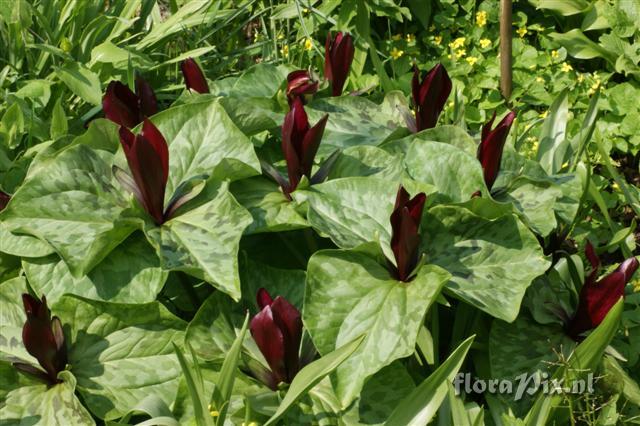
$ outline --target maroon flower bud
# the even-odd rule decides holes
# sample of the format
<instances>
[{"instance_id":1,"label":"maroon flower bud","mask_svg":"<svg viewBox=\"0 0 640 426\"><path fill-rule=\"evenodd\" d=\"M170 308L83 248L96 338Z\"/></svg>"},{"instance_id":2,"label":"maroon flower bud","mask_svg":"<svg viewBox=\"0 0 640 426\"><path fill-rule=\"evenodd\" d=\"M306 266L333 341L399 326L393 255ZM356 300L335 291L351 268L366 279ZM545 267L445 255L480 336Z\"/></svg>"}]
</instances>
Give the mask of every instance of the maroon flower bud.
<instances>
[{"instance_id":1,"label":"maroon flower bud","mask_svg":"<svg viewBox=\"0 0 640 426\"><path fill-rule=\"evenodd\" d=\"M325 63L324 70L325 78L330 82L331 86L332 96L340 96L349 73L355 50L351 34L338 32L334 39L331 33L328 34L325 47Z\"/></svg>"},{"instance_id":2,"label":"maroon flower bud","mask_svg":"<svg viewBox=\"0 0 640 426\"><path fill-rule=\"evenodd\" d=\"M181 63L181 68L184 78L187 89L193 90L199 93L210 93L209 87L203 72L194 59L188 58Z\"/></svg>"},{"instance_id":3,"label":"maroon flower bud","mask_svg":"<svg viewBox=\"0 0 640 426\"><path fill-rule=\"evenodd\" d=\"M310 97L318 91L319 82L313 79L308 70L296 70L287 75L287 97L290 108L291 107L295 98L300 98L303 103L306 103L307 97Z\"/></svg>"},{"instance_id":4,"label":"maroon flower bud","mask_svg":"<svg viewBox=\"0 0 640 426\"><path fill-rule=\"evenodd\" d=\"M279 382L290 383L301 368L299 354L302 332L302 322L300 312L285 299L280 296L273 299L265 289L261 288L257 295L257 303L261 310L251 321L250 330L253 338L268 364L271 371L271 377L266 379L258 375L265 384L274 390Z\"/></svg>"},{"instance_id":5,"label":"maroon flower bud","mask_svg":"<svg viewBox=\"0 0 640 426\"><path fill-rule=\"evenodd\" d=\"M37 377L51 384L58 383L57 374L64 370L67 363L67 354L62 326L58 317L52 317L44 295L40 301L28 294L23 294L22 298L27 319L23 327L22 337L25 348L36 359L45 372L43 372L29 364L19 363L13 364L17 369L26 373Z\"/></svg>"},{"instance_id":6,"label":"maroon flower bud","mask_svg":"<svg viewBox=\"0 0 640 426\"><path fill-rule=\"evenodd\" d=\"M575 340L580 340L581 334L598 326L604 319L609 311L624 294L624 288L640 265L635 256L625 260L616 270L597 281L600 264L600 261L591 243L587 242L585 253L592 267L592 271L586 279L580 292L578 306L575 314L568 325L568 333Z\"/></svg>"},{"instance_id":7,"label":"maroon flower bud","mask_svg":"<svg viewBox=\"0 0 640 426\"><path fill-rule=\"evenodd\" d=\"M2 191L0 191L0 211L1 211L6 207L9 202L11 197L9 195Z\"/></svg>"},{"instance_id":8,"label":"maroon flower bud","mask_svg":"<svg viewBox=\"0 0 640 426\"><path fill-rule=\"evenodd\" d=\"M150 116L155 114L158 110L156 97L150 85L139 76L136 80L136 93L134 93L125 85L118 81L111 81L108 86L102 101L103 109L106 118L120 125L128 128L132 128L142 122L145 116Z\"/></svg>"},{"instance_id":9,"label":"maroon flower bud","mask_svg":"<svg viewBox=\"0 0 640 426\"><path fill-rule=\"evenodd\" d=\"M418 232L422 216L423 207L426 200L426 195L422 193L417 194L414 198L410 199L407 191L401 185L398 191L395 205L390 218L392 229L391 247L395 257L396 265L392 267L394 275L398 280L406 282L410 280L413 272L418 264L420 252L418 251L420 240Z\"/></svg>"},{"instance_id":10,"label":"maroon flower bud","mask_svg":"<svg viewBox=\"0 0 640 426\"><path fill-rule=\"evenodd\" d=\"M414 74L412 82L412 91L416 124L415 128L418 132L426 129L435 127L449 95L452 89L452 83L444 66L440 64L436 64L423 78L420 83L420 70L414 65Z\"/></svg>"},{"instance_id":11,"label":"maroon flower bud","mask_svg":"<svg viewBox=\"0 0 640 426\"><path fill-rule=\"evenodd\" d=\"M510 111L493 130L491 128L496 116L495 112L490 120L483 126L482 131L481 142L478 148L477 157L481 164L483 169L484 177L488 189L491 189L497 177L500 167L501 159L505 143L511 126L516 116L515 112Z\"/></svg>"},{"instance_id":12,"label":"maroon flower bud","mask_svg":"<svg viewBox=\"0 0 640 426\"><path fill-rule=\"evenodd\" d=\"M290 111L285 117L282 129L282 149L287 165L289 180L287 187L282 189L288 194L296 189L302 177L305 176L311 180L311 171L314 159L319 147L328 117L328 115L323 116L314 127L310 127L307 116L302 102L298 96L293 102Z\"/></svg>"},{"instance_id":13,"label":"maroon flower bud","mask_svg":"<svg viewBox=\"0 0 640 426\"><path fill-rule=\"evenodd\" d=\"M124 127L120 127L120 140L134 181L132 185L127 185L147 212L152 216L156 224L162 224L165 218L163 212L164 199L169 167L168 146L163 136L150 120L144 119L142 130L137 136Z\"/></svg>"}]
</instances>

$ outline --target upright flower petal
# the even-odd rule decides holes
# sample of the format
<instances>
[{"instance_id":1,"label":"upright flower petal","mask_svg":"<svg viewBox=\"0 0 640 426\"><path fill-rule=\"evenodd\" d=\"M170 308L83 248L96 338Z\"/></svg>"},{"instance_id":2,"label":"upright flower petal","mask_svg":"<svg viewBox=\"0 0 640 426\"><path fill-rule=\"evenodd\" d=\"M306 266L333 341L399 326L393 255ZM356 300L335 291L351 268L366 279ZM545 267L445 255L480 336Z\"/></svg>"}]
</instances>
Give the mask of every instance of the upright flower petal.
<instances>
[{"instance_id":1,"label":"upright flower petal","mask_svg":"<svg viewBox=\"0 0 640 426\"><path fill-rule=\"evenodd\" d=\"M624 294L624 288L640 265L635 256L626 260L614 271L596 282L600 262L592 246L588 242L586 251L587 257L594 268L585 281L580 293L578 305L575 315L568 325L568 333L574 339L579 340L581 334L598 326L604 319L609 311Z\"/></svg>"},{"instance_id":2,"label":"upright flower petal","mask_svg":"<svg viewBox=\"0 0 640 426\"><path fill-rule=\"evenodd\" d=\"M355 50L352 37L349 33L338 32L334 39L329 32L325 46L325 69L324 67L325 78L330 82L331 86L332 96L340 96L349 73Z\"/></svg>"},{"instance_id":3,"label":"upright flower petal","mask_svg":"<svg viewBox=\"0 0 640 426\"><path fill-rule=\"evenodd\" d=\"M280 329L284 339L284 349L286 376L286 381L290 383L299 370L299 351L302 333L302 322L300 312L284 298L278 295L271 305L274 320Z\"/></svg>"},{"instance_id":4,"label":"upright flower petal","mask_svg":"<svg viewBox=\"0 0 640 426\"><path fill-rule=\"evenodd\" d=\"M161 224L165 221L163 211L165 190L168 177L168 149L165 139L153 123L145 119L141 133L135 136L127 129L123 127L120 128L120 138L131 173L142 197L143 207L154 219L157 224Z\"/></svg>"},{"instance_id":5,"label":"upright flower petal","mask_svg":"<svg viewBox=\"0 0 640 426\"><path fill-rule=\"evenodd\" d=\"M187 89L193 90L199 93L210 93L209 87L203 72L194 59L188 58L181 63L181 68L185 81Z\"/></svg>"},{"instance_id":6,"label":"upright flower petal","mask_svg":"<svg viewBox=\"0 0 640 426\"><path fill-rule=\"evenodd\" d=\"M495 112L490 120L482 127L482 139L477 152L477 156L482 166L484 175L485 182L488 188L491 189L499 173L502 154L505 143L511 126L515 117L515 112L510 111L494 129L490 129L495 119Z\"/></svg>"},{"instance_id":7,"label":"upright flower petal","mask_svg":"<svg viewBox=\"0 0 640 426\"><path fill-rule=\"evenodd\" d=\"M111 81L108 86L102 101L103 110L106 118L122 126L129 128L133 128L143 120L140 111L138 97L125 85L118 81Z\"/></svg>"},{"instance_id":8,"label":"upright flower petal","mask_svg":"<svg viewBox=\"0 0 640 426\"><path fill-rule=\"evenodd\" d=\"M296 70L287 75L287 97L290 107L291 107L295 98L300 98L304 104L306 101L306 96L310 97L318 91L319 82L314 80L313 79L308 70Z\"/></svg>"},{"instance_id":9,"label":"upright flower petal","mask_svg":"<svg viewBox=\"0 0 640 426\"><path fill-rule=\"evenodd\" d=\"M51 315L44 295L40 301L28 294L23 294L22 298L27 319L23 327L22 336L24 345L28 352L37 359L39 363L45 370L50 383L57 383L57 374L65 368L67 361L67 356L62 329L59 319L55 317L51 320Z\"/></svg>"},{"instance_id":10,"label":"upright flower petal","mask_svg":"<svg viewBox=\"0 0 640 426\"><path fill-rule=\"evenodd\" d=\"M452 89L452 82L444 66L440 64L436 64L426 75L420 82L420 72L418 68L414 66L414 74L412 82L412 91L416 120L416 130L419 131L434 127L437 123L439 116L444 108L447 99Z\"/></svg>"},{"instance_id":11,"label":"upright flower petal","mask_svg":"<svg viewBox=\"0 0 640 426\"><path fill-rule=\"evenodd\" d=\"M157 113L158 109L157 100L154 92L152 87L143 78L138 76L136 79L136 94L138 98L139 103L139 107L141 114L148 117L153 115Z\"/></svg>"},{"instance_id":12,"label":"upright flower petal","mask_svg":"<svg viewBox=\"0 0 640 426\"><path fill-rule=\"evenodd\" d=\"M395 206L390 218L392 229L391 247L396 261L396 266L394 270L397 279L401 281L407 281L411 278L411 274L418 264L419 258L419 252L418 250L420 241L418 232L421 220L424 204L426 200L426 196L423 192L418 194L411 200L406 190L400 185L397 196Z\"/></svg>"},{"instance_id":13,"label":"upright flower petal","mask_svg":"<svg viewBox=\"0 0 640 426\"><path fill-rule=\"evenodd\" d=\"M275 323L271 306L267 306L251 320L250 327L251 334L257 345L263 355L275 377L278 383L286 380L285 356L284 337L282 331Z\"/></svg>"},{"instance_id":14,"label":"upright flower petal","mask_svg":"<svg viewBox=\"0 0 640 426\"><path fill-rule=\"evenodd\" d=\"M273 300L265 288L260 288L257 293L257 303L260 309L262 309L266 306L270 306L273 302Z\"/></svg>"},{"instance_id":15,"label":"upright flower petal","mask_svg":"<svg viewBox=\"0 0 640 426\"><path fill-rule=\"evenodd\" d=\"M1 211L7 206L9 202L11 197L9 195L2 191L0 191L0 211Z\"/></svg>"}]
</instances>

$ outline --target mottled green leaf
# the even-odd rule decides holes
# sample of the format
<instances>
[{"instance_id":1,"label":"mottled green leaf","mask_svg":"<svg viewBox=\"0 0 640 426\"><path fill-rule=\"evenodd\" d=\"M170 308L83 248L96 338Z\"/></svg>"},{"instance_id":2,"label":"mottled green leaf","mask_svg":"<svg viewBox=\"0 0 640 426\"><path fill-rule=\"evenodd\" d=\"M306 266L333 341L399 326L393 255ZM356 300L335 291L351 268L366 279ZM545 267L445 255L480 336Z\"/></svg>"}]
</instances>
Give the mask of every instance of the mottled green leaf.
<instances>
[{"instance_id":1,"label":"mottled green leaf","mask_svg":"<svg viewBox=\"0 0 640 426\"><path fill-rule=\"evenodd\" d=\"M391 180L398 180L402 173L402 160L400 156L395 156L382 149L371 146L357 146L345 149L339 156L333 166L328 176L331 179L360 176L375 176L381 178L387 178Z\"/></svg>"},{"instance_id":2,"label":"mottled green leaf","mask_svg":"<svg viewBox=\"0 0 640 426\"><path fill-rule=\"evenodd\" d=\"M0 284L0 318L0 359L5 360L11 360L11 358L16 358L24 362L31 363L37 366L37 361L28 353L24 347L22 339L22 328L26 319L26 315L23 307L21 295L27 291L27 285L24 277L16 277Z\"/></svg>"},{"instance_id":3,"label":"mottled green leaf","mask_svg":"<svg viewBox=\"0 0 640 426\"><path fill-rule=\"evenodd\" d=\"M186 323L170 314L163 306L156 302L137 305L130 305L91 301L73 296L64 296L53 306L52 311L58 315L65 327L71 370L78 382L77 387L84 401L93 414L102 419L118 418L133 408L149 394L158 395L168 406L174 401L181 372L171 342L182 342Z\"/></svg>"},{"instance_id":4,"label":"mottled green leaf","mask_svg":"<svg viewBox=\"0 0 640 426\"><path fill-rule=\"evenodd\" d=\"M319 352L325 354L366 332L366 337L359 349L336 371L335 387L343 407L347 407L359 394L366 379L394 360L408 356L413 352L419 329L423 322L425 314L450 276L447 272L433 265L424 265L419 271L415 279L408 283L399 282L392 278L388 270L373 258L361 252L338 250L322 250L313 255L308 266L303 320Z\"/></svg>"},{"instance_id":5,"label":"mottled green leaf","mask_svg":"<svg viewBox=\"0 0 640 426\"><path fill-rule=\"evenodd\" d=\"M464 207L442 205L431 208L422 218L422 249L427 255L427 263L435 263L451 273L453 277L447 285L446 290L479 309L506 321L513 321L517 315L526 289L535 277L542 274L549 265L535 236L512 214L501 215L491 219L483 217Z\"/></svg>"},{"instance_id":6,"label":"mottled green leaf","mask_svg":"<svg viewBox=\"0 0 640 426\"><path fill-rule=\"evenodd\" d=\"M102 91L99 77L93 72L80 63L71 61L62 67L56 70L56 75L73 93L92 105L100 105L102 98Z\"/></svg>"},{"instance_id":7,"label":"mottled green leaf","mask_svg":"<svg viewBox=\"0 0 640 426\"><path fill-rule=\"evenodd\" d=\"M100 263L93 268L88 274L76 279L71 275L67 266L57 255L23 260L23 267L30 284L37 294L45 294L49 302L53 303L65 294L72 294L91 299L122 303L144 303L154 301L161 289L167 277L167 272L161 270L158 257L142 234L134 234L115 249Z\"/></svg>"},{"instance_id":8,"label":"mottled green leaf","mask_svg":"<svg viewBox=\"0 0 640 426\"><path fill-rule=\"evenodd\" d=\"M122 215L128 205L120 191L110 184L111 172L109 164L95 152L84 146L80 145L69 148L56 157L43 160L46 164L41 164L35 174L31 175L15 194L3 215L7 225L15 233L27 233L47 242L64 259L73 275L79 277L88 272L105 257L135 229L136 224Z\"/></svg>"},{"instance_id":9,"label":"mottled green leaf","mask_svg":"<svg viewBox=\"0 0 640 426\"><path fill-rule=\"evenodd\" d=\"M205 280L237 300L240 296L240 285L237 255L241 236L252 220L250 214L242 207L237 202L229 192L227 182L218 187L211 200L185 213L172 218L160 227L153 227L146 230L148 236L158 251L163 269L183 271L198 278Z\"/></svg>"}]
</instances>

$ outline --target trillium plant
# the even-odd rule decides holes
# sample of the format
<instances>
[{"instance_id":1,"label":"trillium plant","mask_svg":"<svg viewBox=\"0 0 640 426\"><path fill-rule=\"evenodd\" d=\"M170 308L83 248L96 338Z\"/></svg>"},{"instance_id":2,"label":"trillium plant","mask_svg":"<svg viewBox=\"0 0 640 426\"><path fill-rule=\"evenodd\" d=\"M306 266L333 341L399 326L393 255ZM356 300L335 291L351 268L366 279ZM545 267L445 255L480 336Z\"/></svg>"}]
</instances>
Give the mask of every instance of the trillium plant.
<instances>
[{"instance_id":1,"label":"trillium plant","mask_svg":"<svg viewBox=\"0 0 640 426\"><path fill-rule=\"evenodd\" d=\"M445 2L417 19L407 19L419 2L364 1L303 4L310 10L276 4L256 14L250 2L239 8L217 8L217 2L139 2L100 2L100 12L120 4L117 15L100 15L85 28L101 44L46 48L30 40L24 62L53 70L26 85L18 77L21 66L9 62L0 80L8 105L0 117L0 424L7 425L290 425L565 424L631 422L638 417L640 370L638 195L636 153L631 149L608 160L621 141L608 139L613 122L631 133L634 115L599 122L598 110L631 108L616 94L603 98L595 91L587 106L565 90L541 120L538 112L557 82L525 82L530 62L545 63L549 55L534 57L522 37L511 96L500 95L492 41L484 39L497 2ZM452 391L458 376L467 374L489 380L539 376L575 382L591 375L599 378L588 395L536 392L490 394L474 387ZM4 7L0 27L29 38L24 23L41 21L42 4L28 0ZM456 27L442 31L442 9L473 15L475 33L443 42ZM558 34L556 65L577 53L566 40L594 35ZM386 37L387 28L414 30L434 24L439 31ZM64 40L70 33L56 27L42 39ZM565 13L584 13L553 3L555 20ZM469 74L483 73L480 85L469 84ZM547 37L551 18L534 37ZM244 21L235 31L227 31L227 22ZM528 138L536 138L536 152L527 149ZM456 86L454 108L445 108ZM279 38L282 22L292 27ZM402 18L402 27L384 22ZM627 78L619 70L611 81ZM88 12L78 1L78 14Z\"/></svg>"}]
</instances>

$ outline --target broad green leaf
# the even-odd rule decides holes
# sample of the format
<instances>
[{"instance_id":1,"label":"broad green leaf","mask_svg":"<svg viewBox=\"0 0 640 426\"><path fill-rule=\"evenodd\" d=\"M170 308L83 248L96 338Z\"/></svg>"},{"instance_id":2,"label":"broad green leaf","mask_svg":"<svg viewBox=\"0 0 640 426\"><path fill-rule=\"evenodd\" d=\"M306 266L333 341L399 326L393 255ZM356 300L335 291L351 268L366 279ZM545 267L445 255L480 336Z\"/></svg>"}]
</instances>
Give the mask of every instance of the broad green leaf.
<instances>
[{"instance_id":1,"label":"broad green leaf","mask_svg":"<svg viewBox=\"0 0 640 426\"><path fill-rule=\"evenodd\" d=\"M71 275L67 266L57 255L53 255L41 258L23 259L23 267L29 282L31 286L37 294L46 294L49 303L53 303L65 294L72 294L90 299L101 300L118 303L129 303L134 304L154 301L166 280L168 273L160 269L159 261L155 251L141 234L133 234L113 251L86 275L76 279Z\"/></svg>"},{"instance_id":2,"label":"broad green leaf","mask_svg":"<svg viewBox=\"0 0 640 426\"><path fill-rule=\"evenodd\" d=\"M22 235L12 233L3 219L0 223L0 252L6 253L14 256L25 257L39 257L48 255L54 253L54 249L47 243L33 236L24 234Z\"/></svg>"},{"instance_id":3,"label":"broad green leaf","mask_svg":"<svg viewBox=\"0 0 640 426\"><path fill-rule=\"evenodd\" d=\"M183 339L186 323L169 313L163 306L156 302L146 304L132 305L91 301L73 296L63 296L51 309L59 316L65 328L71 370L78 382L77 388L88 408L99 418L107 420L118 418L132 409L149 394L155 394L169 406L175 398L181 370L170 342L179 342Z\"/></svg>"},{"instance_id":4,"label":"broad green leaf","mask_svg":"<svg viewBox=\"0 0 640 426\"><path fill-rule=\"evenodd\" d=\"M579 29L573 29L565 33L558 33L554 32L549 34L549 37L567 49L568 54L578 59L585 59L602 58L613 64L616 58L615 53L609 51L594 42L584 35L584 33Z\"/></svg>"},{"instance_id":5,"label":"broad green leaf","mask_svg":"<svg viewBox=\"0 0 640 426\"><path fill-rule=\"evenodd\" d=\"M0 284L0 313L0 360L12 361L16 358L21 361L37 365L37 361L28 353L24 347L22 337L22 329L26 320L26 316L22 301L22 294L27 292L27 284L24 277L16 277Z\"/></svg>"},{"instance_id":6,"label":"broad green leaf","mask_svg":"<svg viewBox=\"0 0 640 426\"><path fill-rule=\"evenodd\" d=\"M97 424L73 392L76 387L76 380L70 372L63 372L60 377L64 382L50 387L45 384L36 384L15 389L8 394L0 411L0 416L3 425L7 426L32 424L55 425L68 425L87 426Z\"/></svg>"},{"instance_id":7,"label":"broad green leaf","mask_svg":"<svg viewBox=\"0 0 640 426\"><path fill-rule=\"evenodd\" d=\"M402 158L399 156L395 156L380 148L366 145L348 148L341 152L331 169L329 175L329 179L362 176L375 176L379 178L386 178L394 181L398 180L402 174Z\"/></svg>"},{"instance_id":8,"label":"broad green leaf","mask_svg":"<svg viewBox=\"0 0 640 426\"><path fill-rule=\"evenodd\" d=\"M428 424L436 413L441 403L447 395L449 385L461 367L466 355L470 348L475 336L471 336L461 343L451 355L426 379L416 388L410 396L406 398L398 405L385 424L387 426L419 426Z\"/></svg>"},{"instance_id":9,"label":"broad green leaf","mask_svg":"<svg viewBox=\"0 0 640 426\"><path fill-rule=\"evenodd\" d=\"M74 139L72 143L75 145L85 145L94 149L107 151L113 153L117 151L121 144L120 143L118 132L119 126L111 121L106 119L98 118L98 119L91 121L87 131Z\"/></svg>"},{"instance_id":10,"label":"broad green leaf","mask_svg":"<svg viewBox=\"0 0 640 426\"><path fill-rule=\"evenodd\" d=\"M56 75L73 93L92 105L100 105L102 98L102 91L99 76L81 64L76 62L71 62L56 70Z\"/></svg>"},{"instance_id":11,"label":"broad green leaf","mask_svg":"<svg viewBox=\"0 0 640 426\"><path fill-rule=\"evenodd\" d=\"M69 148L56 157L46 159L18 190L3 213L7 226L15 233L26 233L45 241L54 248L67 264L73 276L80 277L99 263L135 229L135 223L123 216L128 203L119 190L112 186L110 165L99 155L85 146L80 145Z\"/></svg>"},{"instance_id":12,"label":"broad green leaf","mask_svg":"<svg viewBox=\"0 0 640 426\"><path fill-rule=\"evenodd\" d=\"M36 79L34 80L30 80L15 93L16 96L25 99L31 99L39 108L45 108L49 101L51 94L51 87L54 83L47 80Z\"/></svg>"},{"instance_id":13,"label":"broad green leaf","mask_svg":"<svg viewBox=\"0 0 640 426\"><path fill-rule=\"evenodd\" d=\"M447 285L446 290L475 307L505 321L513 321L516 317L526 289L535 277L542 274L549 265L535 236L518 220L511 214L497 215L493 218L481 217L482 211L474 212L474 205L470 203L467 207L442 205L431 208L423 215L422 226L422 243L421 248L426 254L428 263L436 264L451 273L453 277Z\"/></svg>"},{"instance_id":14,"label":"broad green leaf","mask_svg":"<svg viewBox=\"0 0 640 426\"><path fill-rule=\"evenodd\" d=\"M419 141L426 141L446 143L456 147L475 157L478 145L468 133L462 127L451 125L440 125L405 137L401 139L393 140L384 143L380 147L390 152L405 154L413 143Z\"/></svg>"},{"instance_id":15,"label":"broad green leaf","mask_svg":"<svg viewBox=\"0 0 640 426\"><path fill-rule=\"evenodd\" d=\"M590 6L590 2L587 0L528 0L538 9L545 9L553 11L565 16L569 16L579 14L586 11Z\"/></svg>"},{"instance_id":16,"label":"broad green leaf","mask_svg":"<svg viewBox=\"0 0 640 426\"><path fill-rule=\"evenodd\" d=\"M558 199L562 197L562 191L556 186L548 182L533 180L523 176L511 182L506 192L499 193L495 199L500 202L511 203L516 211L524 218L525 223L531 227L533 231L543 236L546 236L557 227L554 209Z\"/></svg>"},{"instance_id":17,"label":"broad green leaf","mask_svg":"<svg viewBox=\"0 0 640 426\"><path fill-rule=\"evenodd\" d=\"M384 105L378 105L362 97L348 96L315 99L306 108L311 125L315 124L324 114L329 114L328 120L319 150L320 155L325 155L338 148L345 148L362 145L379 145L389 137L397 130L404 128L404 122L399 112L391 110Z\"/></svg>"},{"instance_id":18,"label":"broad green leaf","mask_svg":"<svg viewBox=\"0 0 640 426\"><path fill-rule=\"evenodd\" d=\"M249 68L236 79L230 91L230 95L246 99L247 97L252 98L270 98L274 97L286 81L286 77L290 70L283 66L277 66L267 63L261 63Z\"/></svg>"},{"instance_id":19,"label":"broad green leaf","mask_svg":"<svg viewBox=\"0 0 640 426\"><path fill-rule=\"evenodd\" d=\"M292 406L297 400L317 384L325 377L332 372L347 360L360 346L363 343L364 337L360 336L342 345L335 350L326 354L319 359L309 364L297 373L276 412L265 424L265 426L276 423Z\"/></svg>"},{"instance_id":20,"label":"broad green leaf","mask_svg":"<svg viewBox=\"0 0 640 426\"><path fill-rule=\"evenodd\" d=\"M556 379L565 378L569 384L571 379L583 378L589 373L593 373L598 364L601 360L605 350L618 330L621 315L625 304L620 299L609 312L602 323L579 344L565 363L557 369L552 378ZM526 425L533 425L546 424L552 410L562 403L563 395L556 393L551 394L540 394L525 419Z\"/></svg>"},{"instance_id":21,"label":"broad green leaf","mask_svg":"<svg viewBox=\"0 0 640 426\"><path fill-rule=\"evenodd\" d=\"M58 98L53 108L51 122L50 130L51 138L54 140L67 134L68 128L66 114L61 102L63 98Z\"/></svg>"},{"instance_id":22,"label":"broad green leaf","mask_svg":"<svg viewBox=\"0 0 640 426\"><path fill-rule=\"evenodd\" d=\"M408 173L415 180L433 185L437 190L437 196L442 196L447 202L463 202L469 200L476 191L487 192L481 165L475 157L452 145L435 142L426 142L414 140L407 151L404 162Z\"/></svg>"},{"instance_id":23,"label":"broad green leaf","mask_svg":"<svg viewBox=\"0 0 640 426\"><path fill-rule=\"evenodd\" d=\"M209 101L181 105L176 107L170 108L155 115L152 120L161 132L169 145L169 178L165 195L165 203L169 200L178 186L189 179L201 175L207 175L217 179L236 180L260 173L260 166L251 142L233 123L218 101L214 99Z\"/></svg>"},{"instance_id":24,"label":"broad green leaf","mask_svg":"<svg viewBox=\"0 0 640 426\"><path fill-rule=\"evenodd\" d=\"M568 114L568 90L563 90L554 101L549 110L549 113L544 122L540 135L540 142L537 154L537 158L544 170L549 174L556 174L561 168L570 145L570 141L566 139L566 133Z\"/></svg>"},{"instance_id":25,"label":"broad green leaf","mask_svg":"<svg viewBox=\"0 0 640 426\"><path fill-rule=\"evenodd\" d=\"M261 288L266 288L273 297L278 295L282 296L295 306L302 308L305 288L306 271L295 269L284 269L276 268L270 265L253 261L246 256L241 264L241 274L243 298L252 309L259 309L256 300L257 291Z\"/></svg>"},{"instance_id":26,"label":"broad green leaf","mask_svg":"<svg viewBox=\"0 0 640 426\"><path fill-rule=\"evenodd\" d=\"M278 185L262 176L258 176L233 182L229 188L239 203L251 213L253 221L245 231L246 235L264 232L277 232L305 228L309 226L297 203L286 198Z\"/></svg>"},{"instance_id":27,"label":"broad green leaf","mask_svg":"<svg viewBox=\"0 0 640 426\"><path fill-rule=\"evenodd\" d=\"M25 130L25 118L20 105L16 102L7 108L0 121L0 135L4 134L5 144L12 149L18 145Z\"/></svg>"},{"instance_id":28,"label":"broad green leaf","mask_svg":"<svg viewBox=\"0 0 640 426\"><path fill-rule=\"evenodd\" d=\"M364 343L336 372L335 388L343 407L347 407L358 395L366 379L394 360L413 354L417 336L429 306L434 302L444 283L451 277L447 272L433 265L422 266L415 279L408 283L396 281L386 268L369 255L355 251L335 250L322 250L311 256L308 267L303 320L319 352L325 354L366 332Z\"/></svg>"},{"instance_id":29,"label":"broad green leaf","mask_svg":"<svg viewBox=\"0 0 640 426\"><path fill-rule=\"evenodd\" d=\"M228 190L228 184L225 183L218 187L211 200L185 213L172 218L161 226L146 229L147 236L158 251L163 269L183 271L208 282L237 300L240 296L240 285L237 256L241 236L252 220L250 214L238 204Z\"/></svg>"}]
</instances>

